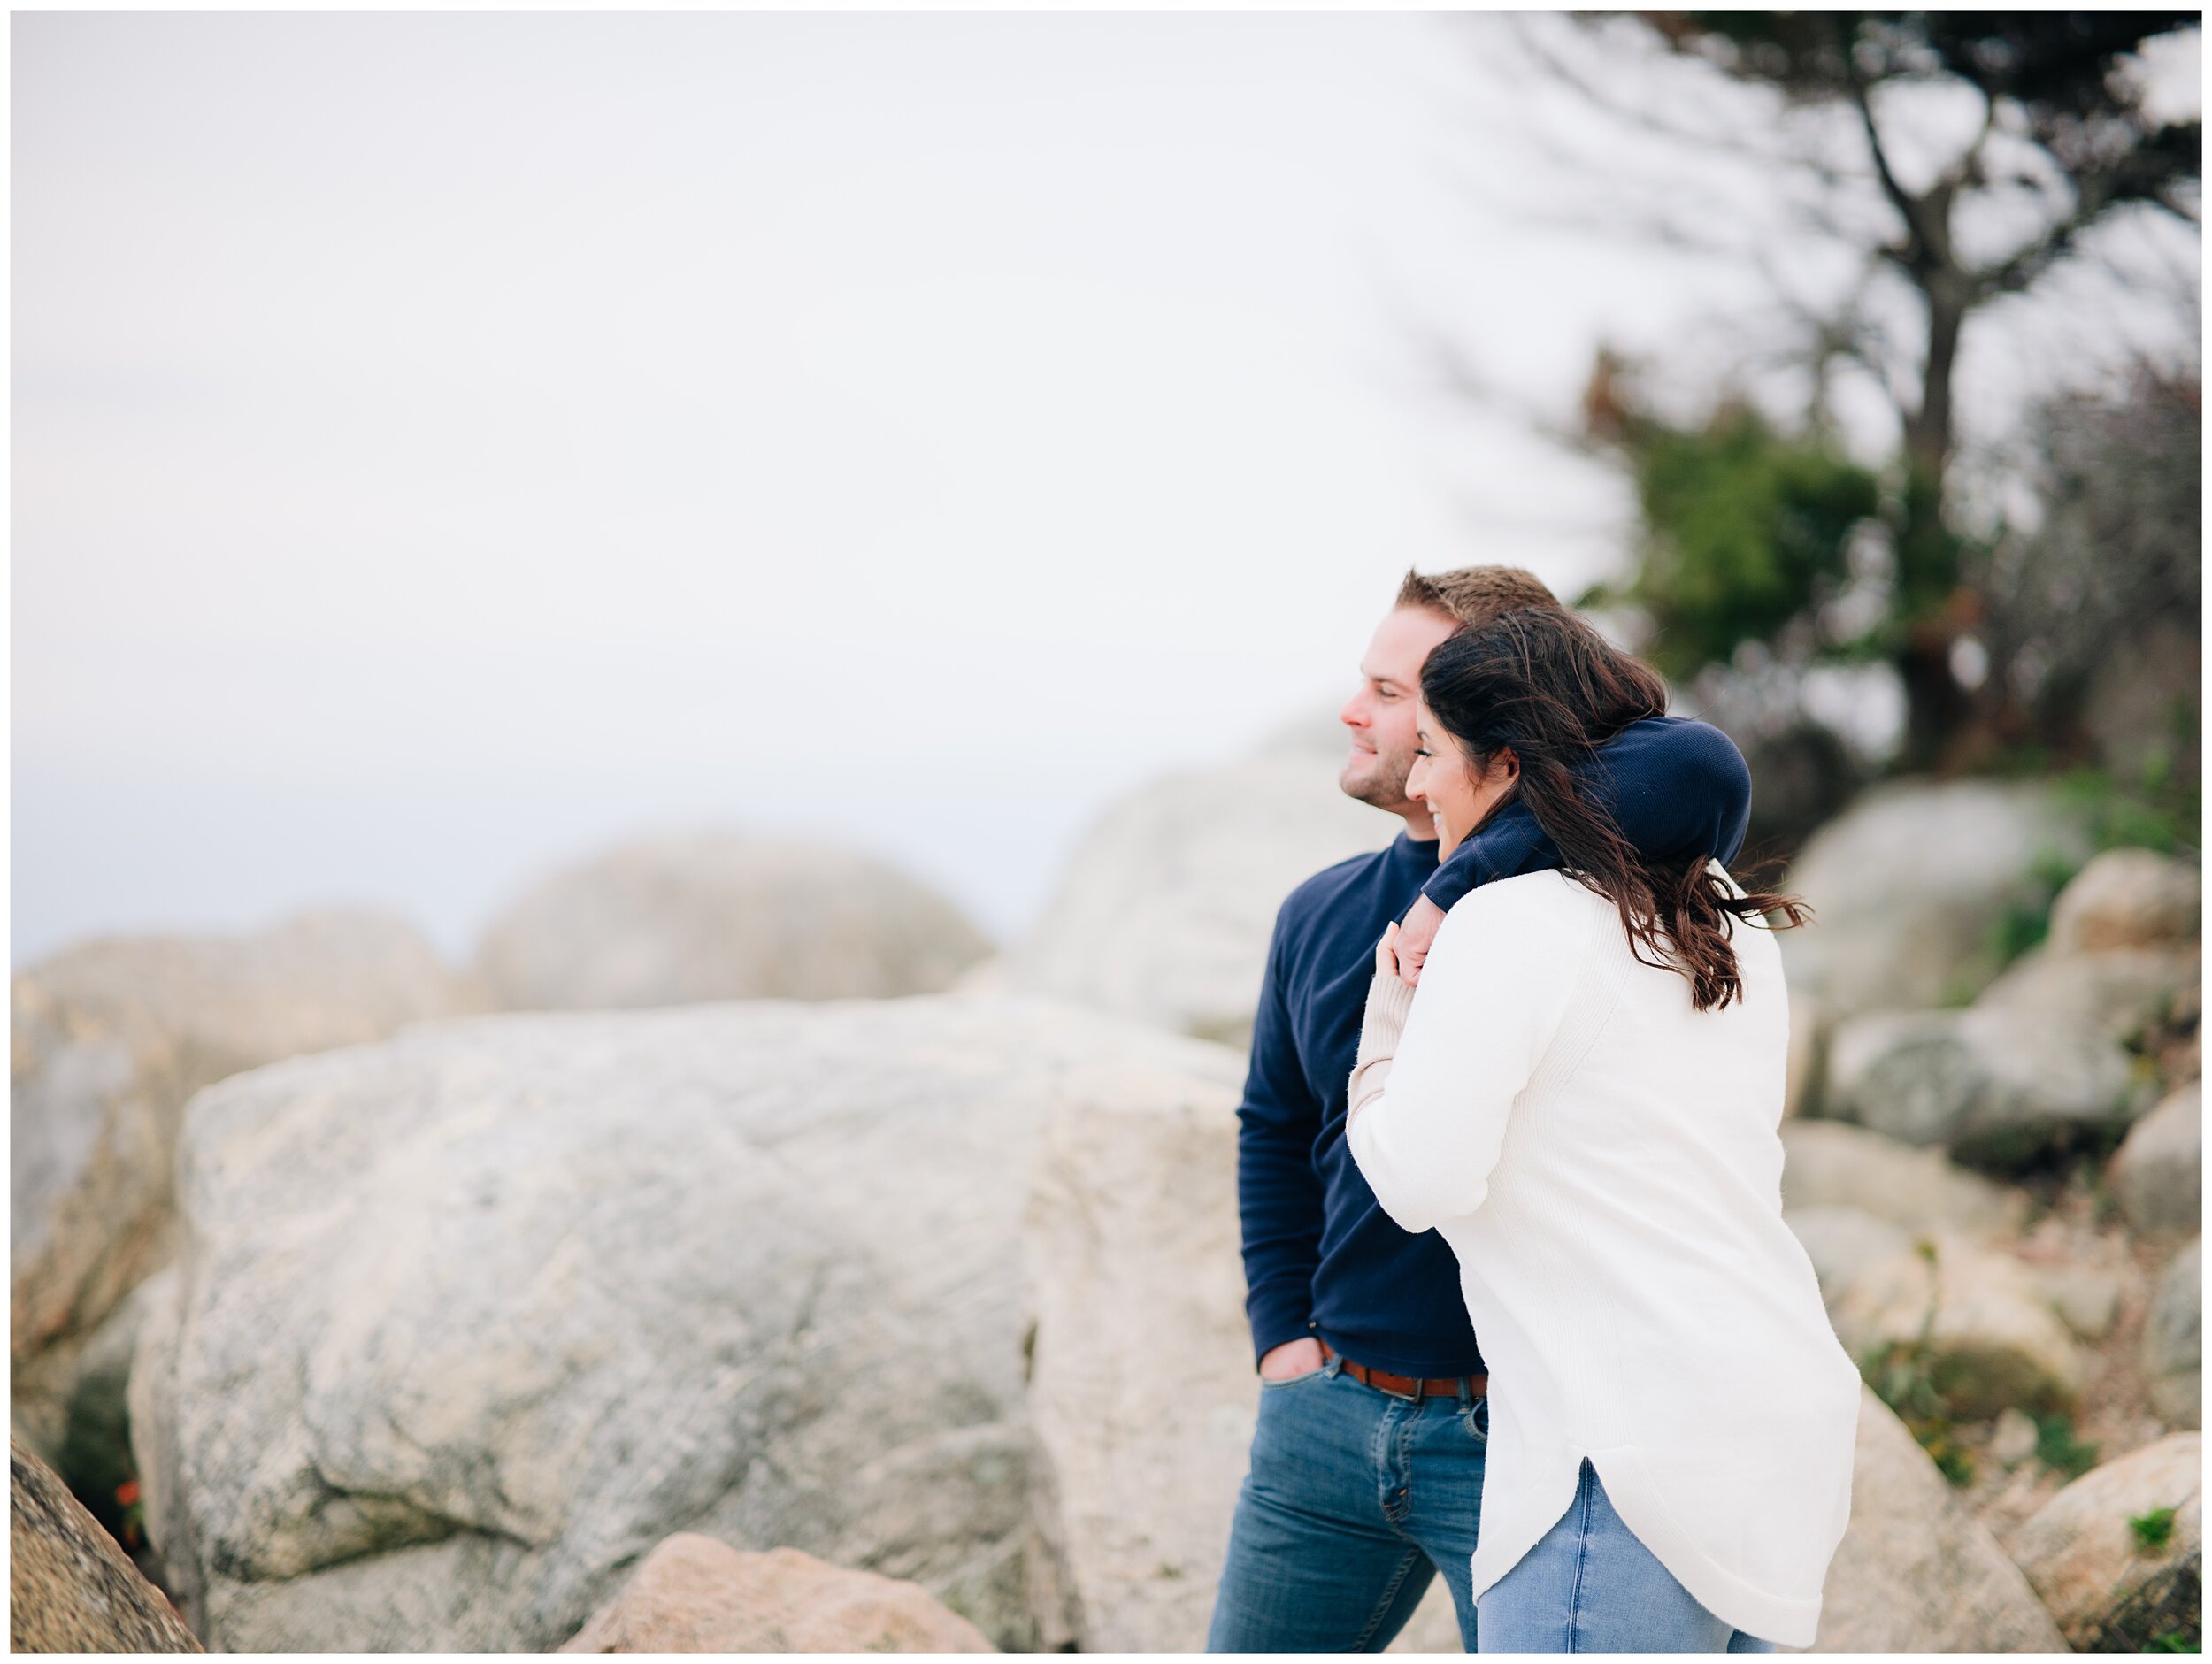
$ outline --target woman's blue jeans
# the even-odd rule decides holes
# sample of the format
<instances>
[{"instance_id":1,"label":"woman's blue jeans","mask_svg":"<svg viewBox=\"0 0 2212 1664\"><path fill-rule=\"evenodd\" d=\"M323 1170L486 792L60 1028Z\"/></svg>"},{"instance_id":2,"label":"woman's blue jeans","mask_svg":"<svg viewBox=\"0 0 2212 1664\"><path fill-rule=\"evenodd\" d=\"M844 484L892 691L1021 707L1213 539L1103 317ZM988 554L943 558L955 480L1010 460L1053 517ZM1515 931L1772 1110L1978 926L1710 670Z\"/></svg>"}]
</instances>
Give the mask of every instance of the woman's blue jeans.
<instances>
[{"instance_id":1,"label":"woman's blue jeans","mask_svg":"<svg viewBox=\"0 0 2212 1664\"><path fill-rule=\"evenodd\" d=\"M1207 1644L1209 1652L1381 1652L1403 1627L1440 1570L1453 1595L1465 1648L1476 1650L1470 1566L1479 1514L1487 1426L1486 1399L1396 1399L1342 1373L1342 1359L1333 1356L1322 1369L1280 1383L1263 1383L1248 1475L1240 1490Z\"/></svg>"},{"instance_id":2,"label":"woman's blue jeans","mask_svg":"<svg viewBox=\"0 0 2212 1664\"><path fill-rule=\"evenodd\" d=\"M1476 1601L1481 1652L1524 1653L1597 1652L1774 1652L1774 1644L1735 1629L1704 1607L1633 1534L1611 1507L1592 1462L1584 1459L1577 1495L1556 1525Z\"/></svg>"}]
</instances>

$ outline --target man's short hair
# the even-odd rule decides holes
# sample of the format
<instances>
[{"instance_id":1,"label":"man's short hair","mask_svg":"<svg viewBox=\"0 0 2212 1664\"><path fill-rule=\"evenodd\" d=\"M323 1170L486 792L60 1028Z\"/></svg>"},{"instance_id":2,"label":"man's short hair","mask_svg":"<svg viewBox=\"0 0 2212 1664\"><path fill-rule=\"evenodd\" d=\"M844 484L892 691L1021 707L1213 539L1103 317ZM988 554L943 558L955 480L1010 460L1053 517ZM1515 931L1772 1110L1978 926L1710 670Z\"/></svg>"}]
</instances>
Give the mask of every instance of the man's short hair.
<instances>
[{"instance_id":1,"label":"man's short hair","mask_svg":"<svg viewBox=\"0 0 2212 1664\"><path fill-rule=\"evenodd\" d=\"M1533 606L1563 610L1556 597L1539 578L1524 569L1502 565L1476 565L1427 576L1409 570L1394 604L1395 608L1422 607L1452 617L1463 625L1479 627L1515 609Z\"/></svg>"}]
</instances>

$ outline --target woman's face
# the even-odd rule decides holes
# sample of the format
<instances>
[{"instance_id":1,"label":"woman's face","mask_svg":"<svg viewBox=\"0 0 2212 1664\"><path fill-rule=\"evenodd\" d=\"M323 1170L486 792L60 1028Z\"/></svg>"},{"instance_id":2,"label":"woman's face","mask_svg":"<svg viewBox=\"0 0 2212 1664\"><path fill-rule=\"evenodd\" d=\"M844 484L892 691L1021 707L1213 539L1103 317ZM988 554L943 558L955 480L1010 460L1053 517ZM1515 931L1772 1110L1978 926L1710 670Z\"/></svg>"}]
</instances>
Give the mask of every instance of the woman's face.
<instances>
[{"instance_id":1,"label":"woman's face","mask_svg":"<svg viewBox=\"0 0 2212 1664\"><path fill-rule=\"evenodd\" d=\"M1444 729L1423 702L1417 709L1417 748L1407 782L1408 795L1424 801L1435 823L1439 838L1438 860L1444 859L1507 798L1518 777L1517 758L1509 748L1503 748L1490 758L1487 771L1479 773L1462 747Z\"/></svg>"}]
</instances>

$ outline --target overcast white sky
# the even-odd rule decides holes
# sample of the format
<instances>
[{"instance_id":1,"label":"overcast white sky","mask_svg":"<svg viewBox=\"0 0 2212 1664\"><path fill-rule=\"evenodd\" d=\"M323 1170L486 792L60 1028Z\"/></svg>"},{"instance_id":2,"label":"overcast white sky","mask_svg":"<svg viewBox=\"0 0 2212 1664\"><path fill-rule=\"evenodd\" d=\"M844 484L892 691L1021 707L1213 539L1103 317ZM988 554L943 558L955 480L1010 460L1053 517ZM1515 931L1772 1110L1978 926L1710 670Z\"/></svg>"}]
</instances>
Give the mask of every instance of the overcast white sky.
<instances>
[{"instance_id":1,"label":"overcast white sky","mask_svg":"<svg viewBox=\"0 0 2212 1664\"><path fill-rule=\"evenodd\" d=\"M1724 280L1680 261L1598 259L1587 237L1523 225L1465 188L1535 170L1481 33L1430 16L18 14L14 17L13 962L95 932L256 928L301 905L344 901L401 912L455 956L525 881L634 832L710 822L811 836L892 855L1005 937L1041 906L1076 834L1103 803L1160 769L1228 758L1287 717L1333 705L1402 570L1512 559L1573 591L1619 546L1619 486L1440 397L1406 326L1448 325L1502 386L1564 409L1600 337L1657 342Z\"/></svg>"}]
</instances>

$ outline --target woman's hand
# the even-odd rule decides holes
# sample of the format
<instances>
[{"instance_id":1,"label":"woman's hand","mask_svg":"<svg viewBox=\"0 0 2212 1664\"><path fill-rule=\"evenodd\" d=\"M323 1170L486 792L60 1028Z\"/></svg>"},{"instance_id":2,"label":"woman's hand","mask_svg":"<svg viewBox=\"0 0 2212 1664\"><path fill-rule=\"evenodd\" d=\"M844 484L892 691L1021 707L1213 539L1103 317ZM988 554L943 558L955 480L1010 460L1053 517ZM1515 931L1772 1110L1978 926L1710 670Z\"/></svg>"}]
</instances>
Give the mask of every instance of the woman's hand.
<instances>
[{"instance_id":1,"label":"woman's hand","mask_svg":"<svg viewBox=\"0 0 2212 1664\"><path fill-rule=\"evenodd\" d=\"M1400 935L1392 944L1398 963L1398 975L1409 985L1417 985L1428 952L1446 914L1435 902L1423 893L1409 911Z\"/></svg>"},{"instance_id":2,"label":"woman's hand","mask_svg":"<svg viewBox=\"0 0 2212 1664\"><path fill-rule=\"evenodd\" d=\"M1376 953L1376 967L1379 973L1397 978L1400 974L1396 947L1399 927L1396 922L1388 924L1383 936L1379 942Z\"/></svg>"}]
</instances>

